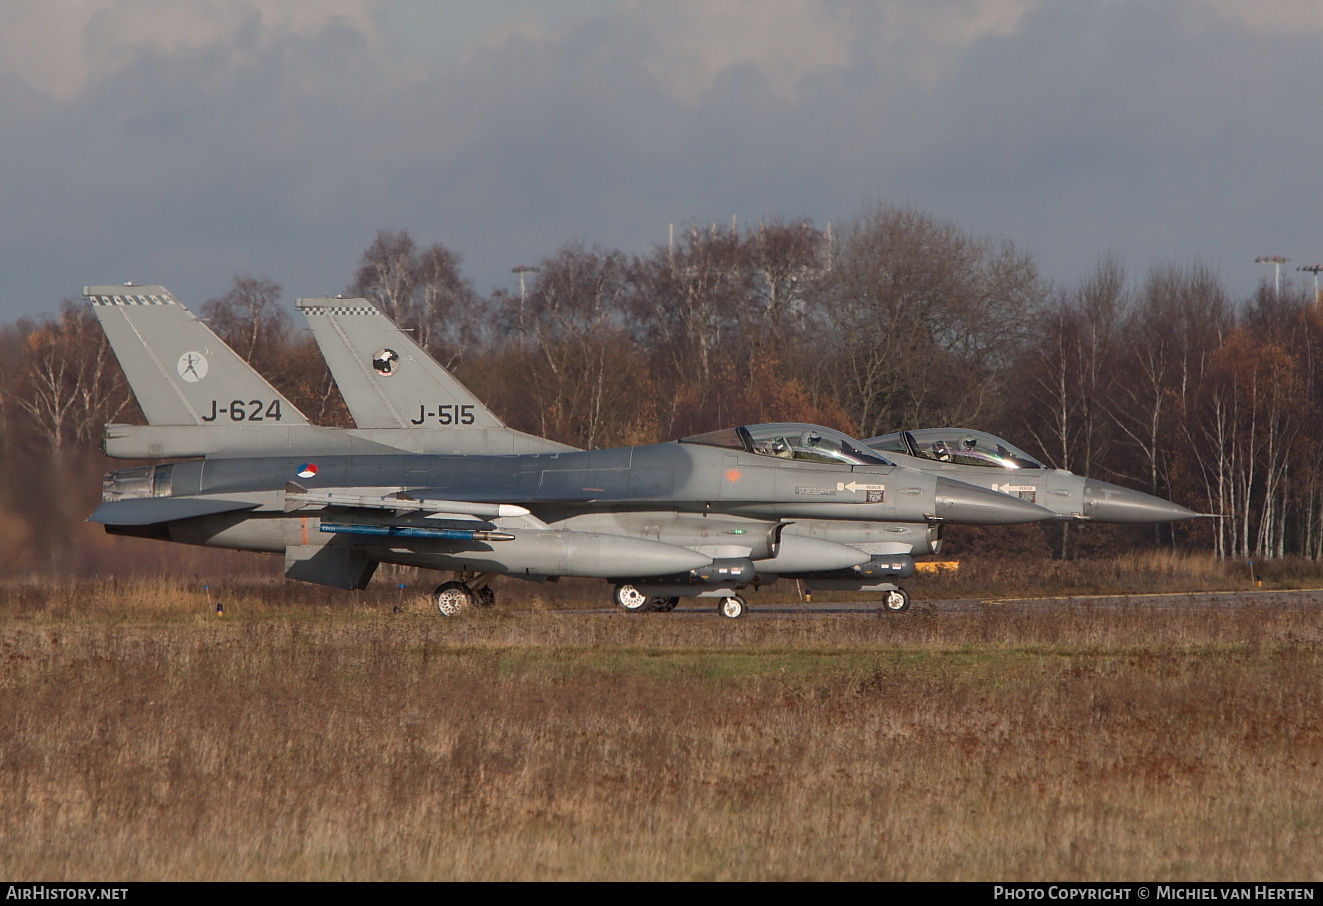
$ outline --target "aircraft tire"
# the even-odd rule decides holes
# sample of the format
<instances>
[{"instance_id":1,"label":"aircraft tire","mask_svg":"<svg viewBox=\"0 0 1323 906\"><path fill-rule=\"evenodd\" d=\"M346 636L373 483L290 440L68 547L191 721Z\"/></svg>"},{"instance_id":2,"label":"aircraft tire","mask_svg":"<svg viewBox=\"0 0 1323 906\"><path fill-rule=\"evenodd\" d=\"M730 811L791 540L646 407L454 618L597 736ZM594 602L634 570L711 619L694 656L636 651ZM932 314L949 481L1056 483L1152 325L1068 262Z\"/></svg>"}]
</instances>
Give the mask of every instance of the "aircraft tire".
<instances>
[{"instance_id":1,"label":"aircraft tire","mask_svg":"<svg viewBox=\"0 0 1323 906\"><path fill-rule=\"evenodd\" d=\"M719 599L718 612L721 616L731 619L737 619L743 616L747 610L747 603L741 596L733 595Z\"/></svg>"},{"instance_id":2,"label":"aircraft tire","mask_svg":"<svg viewBox=\"0 0 1323 906\"><path fill-rule=\"evenodd\" d=\"M654 597L652 600L652 609L657 612L669 612L675 609L679 601L679 597Z\"/></svg>"},{"instance_id":3,"label":"aircraft tire","mask_svg":"<svg viewBox=\"0 0 1323 906\"><path fill-rule=\"evenodd\" d=\"M615 604L627 612L632 613L644 613L652 610L654 599L642 593L636 586L628 584L621 584L614 587L613 598Z\"/></svg>"},{"instance_id":4,"label":"aircraft tire","mask_svg":"<svg viewBox=\"0 0 1323 906\"><path fill-rule=\"evenodd\" d=\"M892 613L902 613L910 610L911 602L909 594L903 589L897 589L884 593L882 604L882 608L885 612Z\"/></svg>"},{"instance_id":5,"label":"aircraft tire","mask_svg":"<svg viewBox=\"0 0 1323 906\"><path fill-rule=\"evenodd\" d=\"M494 606L496 602L496 592L489 586L485 586L474 593L476 600L476 606L480 608L489 608Z\"/></svg>"},{"instance_id":6,"label":"aircraft tire","mask_svg":"<svg viewBox=\"0 0 1323 906\"><path fill-rule=\"evenodd\" d=\"M433 602L438 612L443 616L449 617L457 615L475 604L475 595L465 583L454 581L439 585L433 594Z\"/></svg>"}]
</instances>

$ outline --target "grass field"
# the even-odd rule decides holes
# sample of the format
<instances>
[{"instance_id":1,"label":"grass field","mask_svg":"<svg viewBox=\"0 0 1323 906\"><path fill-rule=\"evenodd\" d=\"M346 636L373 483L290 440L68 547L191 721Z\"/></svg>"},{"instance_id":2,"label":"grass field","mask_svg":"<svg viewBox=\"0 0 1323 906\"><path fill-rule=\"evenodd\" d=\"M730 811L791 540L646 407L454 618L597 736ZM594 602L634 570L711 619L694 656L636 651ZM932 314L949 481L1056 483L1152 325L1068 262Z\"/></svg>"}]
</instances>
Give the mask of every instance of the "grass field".
<instances>
[{"instance_id":1,"label":"grass field","mask_svg":"<svg viewBox=\"0 0 1323 906\"><path fill-rule=\"evenodd\" d=\"M561 613L544 599L524 612L482 611L446 621L388 588L356 598L289 583L238 583L207 591L161 579L0 585L0 872L9 877L53 879L1138 879L1317 880L1323 843L1323 598L1260 593L1248 604L1196 609L1136 602L1108 610L1060 603L990 604L951 614L923 608L898 616L849 615L734 621L704 616ZM502 587L511 607L521 588Z\"/></svg>"}]
</instances>

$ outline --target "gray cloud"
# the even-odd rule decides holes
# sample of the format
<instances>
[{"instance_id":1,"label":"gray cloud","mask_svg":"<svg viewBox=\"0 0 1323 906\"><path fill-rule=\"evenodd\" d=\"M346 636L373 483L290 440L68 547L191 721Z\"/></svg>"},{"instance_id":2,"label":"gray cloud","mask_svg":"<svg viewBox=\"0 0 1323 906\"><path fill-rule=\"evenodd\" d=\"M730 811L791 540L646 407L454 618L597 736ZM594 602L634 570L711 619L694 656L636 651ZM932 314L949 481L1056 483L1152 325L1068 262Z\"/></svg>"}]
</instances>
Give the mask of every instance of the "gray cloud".
<instances>
[{"instance_id":1,"label":"gray cloud","mask_svg":"<svg viewBox=\"0 0 1323 906\"><path fill-rule=\"evenodd\" d=\"M281 18L262 2L204 23L177 22L169 37L130 42L126 25L88 14L87 77L60 87L20 71L0 71L0 318L50 310L84 283L126 279L165 283L194 305L225 290L236 271L270 275L293 297L341 290L376 229L402 227L461 252L478 288L511 284L510 266L532 261L574 238L640 251L665 238L667 222L807 215L819 223L853 215L867 197L914 203L977 229L1004 233L1039 255L1048 274L1072 281L1105 249L1116 249L1134 272L1159 258L1200 256L1247 289L1259 276L1251 259L1266 252L1318 258L1319 208L1309 190L1319 129L1309 101L1319 29L1255 28L1196 1L1052 3L1011 0L950 4L793 2L716 5L676 1L672 4L611 4L546 25L509 15L458 56L429 59L392 35L376 5L344 2L326 16L315 5Z\"/></svg>"}]
</instances>

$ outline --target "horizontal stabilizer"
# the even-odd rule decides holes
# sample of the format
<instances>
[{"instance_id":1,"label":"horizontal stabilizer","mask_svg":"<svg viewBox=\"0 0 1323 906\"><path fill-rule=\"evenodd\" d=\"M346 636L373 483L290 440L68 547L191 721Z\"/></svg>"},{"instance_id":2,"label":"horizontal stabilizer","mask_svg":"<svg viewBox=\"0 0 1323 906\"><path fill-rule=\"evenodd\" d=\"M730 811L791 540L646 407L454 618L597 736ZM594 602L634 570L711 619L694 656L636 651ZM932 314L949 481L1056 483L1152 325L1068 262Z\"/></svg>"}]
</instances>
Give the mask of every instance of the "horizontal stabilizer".
<instances>
[{"instance_id":1,"label":"horizontal stabilizer","mask_svg":"<svg viewBox=\"0 0 1323 906\"><path fill-rule=\"evenodd\" d=\"M258 504L219 499L158 497L121 500L102 502L87 521L109 525L149 525L226 512L255 509Z\"/></svg>"}]
</instances>

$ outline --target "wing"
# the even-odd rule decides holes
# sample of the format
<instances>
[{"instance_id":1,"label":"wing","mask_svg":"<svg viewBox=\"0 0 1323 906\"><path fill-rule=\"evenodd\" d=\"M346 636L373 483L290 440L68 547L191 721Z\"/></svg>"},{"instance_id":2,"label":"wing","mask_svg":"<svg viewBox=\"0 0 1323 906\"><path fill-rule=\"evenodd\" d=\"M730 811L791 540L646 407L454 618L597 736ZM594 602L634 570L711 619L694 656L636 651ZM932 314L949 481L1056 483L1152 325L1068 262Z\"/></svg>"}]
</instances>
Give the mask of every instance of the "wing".
<instances>
[{"instance_id":1,"label":"wing","mask_svg":"<svg viewBox=\"0 0 1323 906\"><path fill-rule=\"evenodd\" d=\"M255 509L260 504L230 500L184 497L156 497L102 502L87 520L95 523L110 525L152 525L176 520L221 513Z\"/></svg>"}]
</instances>

